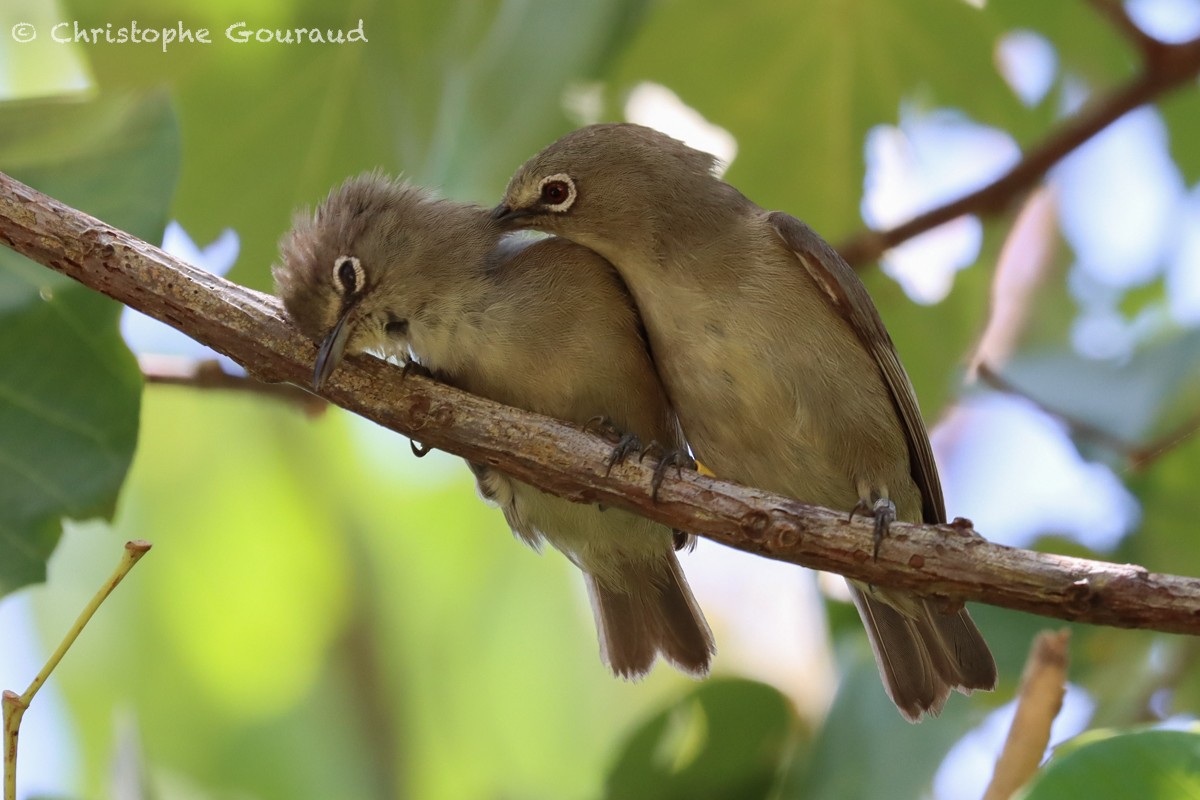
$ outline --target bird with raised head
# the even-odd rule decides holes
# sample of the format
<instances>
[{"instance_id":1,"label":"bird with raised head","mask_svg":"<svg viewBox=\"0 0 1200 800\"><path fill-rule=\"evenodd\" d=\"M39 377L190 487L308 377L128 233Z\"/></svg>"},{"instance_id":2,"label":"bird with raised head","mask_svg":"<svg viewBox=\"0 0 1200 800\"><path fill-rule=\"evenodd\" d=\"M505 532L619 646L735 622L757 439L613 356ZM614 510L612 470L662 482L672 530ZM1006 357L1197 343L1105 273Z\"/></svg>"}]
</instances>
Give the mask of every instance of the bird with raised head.
<instances>
[{"instance_id":1,"label":"bird with raised head","mask_svg":"<svg viewBox=\"0 0 1200 800\"><path fill-rule=\"evenodd\" d=\"M300 213L281 243L281 261L274 269L277 292L294 324L320 346L313 380L317 388L331 377L345 353L371 351L416 361L441 381L500 402L580 424L603 416L618 430L673 449L681 446L678 424L650 359L641 326L625 287L612 267L595 253L561 238L509 237L482 207L436 199L417 187L372 174L358 177L333 190L313 213ZM624 510L571 502L545 493L485 465L472 464L481 496L499 505L514 533L535 549L546 540L584 571L604 660L618 676L636 678L650 670L658 653L683 671L698 676L707 673L715 649L708 625L688 586L674 549L680 538L669 528Z\"/></svg>"},{"instance_id":2,"label":"bird with raised head","mask_svg":"<svg viewBox=\"0 0 1200 800\"><path fill-rule=\"evenodd\" d=\"M544 149L516 171L493 218L512 228L534 229L564 237L592 249L613 264L630 289L647 331L653 358L695 456L718 476L835 509L869 512L875 515L876 553L892 519L932 523L947 521L939 478L913 388L878 313L862 283L836 251L800 220L781 212L767 212L714 174L715 158L657 131L632 124L601 124L574 131ZM993 690L997 671L989 649L965 608L946 611L916 594L851 582L851 593L867 631L886 690L903 716L911 721L940 712L951 690Z\"/></svg>"}]
</instances>

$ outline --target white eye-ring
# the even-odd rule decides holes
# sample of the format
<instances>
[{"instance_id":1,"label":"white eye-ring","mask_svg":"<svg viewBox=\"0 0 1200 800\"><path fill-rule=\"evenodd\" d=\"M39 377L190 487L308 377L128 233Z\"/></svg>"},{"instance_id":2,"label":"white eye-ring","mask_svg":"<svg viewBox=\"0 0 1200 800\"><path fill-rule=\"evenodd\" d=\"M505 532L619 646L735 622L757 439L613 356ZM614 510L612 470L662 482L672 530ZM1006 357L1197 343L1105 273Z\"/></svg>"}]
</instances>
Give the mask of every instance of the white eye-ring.
<instances>
[{"instance_id":1,"label":"white eye-ring","mask_svg":"<svg viewBox=\"0 0 1200 800\"><path fill-rule=\"evenodd\" d=\"M574 182L568 174L558 173L543 178L539 185L539 199L543 208L547 210L559 213L567 211L572 205L576 199L577 193Z\"/></svg>"},{"instance_id":2,"label":"white eye-ring","mask_svg":"<svg viewBox=\"0 0 1200 800\"><path fill-rule=\"evenodd\" d=\"M344 297L352 297L361 291L365 286L365 276L364 271L357 257L344 255L336 258L334 262L333 273L334 283L341 288Z\"/></svg>"}]
</instances>

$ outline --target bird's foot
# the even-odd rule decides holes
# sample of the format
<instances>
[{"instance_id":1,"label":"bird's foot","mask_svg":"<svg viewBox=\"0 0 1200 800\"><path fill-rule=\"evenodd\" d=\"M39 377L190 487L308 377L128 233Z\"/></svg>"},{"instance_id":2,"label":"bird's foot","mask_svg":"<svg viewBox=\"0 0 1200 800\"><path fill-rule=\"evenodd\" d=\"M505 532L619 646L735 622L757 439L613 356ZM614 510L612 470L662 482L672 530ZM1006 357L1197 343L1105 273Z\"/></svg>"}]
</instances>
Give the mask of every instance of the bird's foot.
<instances>
[{"instance_id":1,"label":"bird's foot","mask_svg":"<svg viewBox=\"0 0 1200 800\"><path fill-rule=\"evenodd\" d=\"M433 377L431 370L410 357L406 357L401 368L401 381L407 378L409 374L414 374L429 378ZM424 445L414 440L410 439L410 447L414 456L418 458L422 458L428 454L433 448Z\"/></svg>"},{"instance_id":2,"label":"bird's foot","mask_svg":"<svg viewBox=\"0 0 1200 800\"><path fill-rule=\"evenodd\" d=\"M427 378L432 378L433 374L431 370L410 357L406 357L401 368L401 379L407 378L411 374L415 374Z\"/></svg>"},{"instance_id":3,"label":"bird's foot","mask_svg":"<svg viewBox=\"0 0 1200 800\"><path fill-rule=\"evenodd\" d=\"M673 467L676 471L677 477L681 477L684 469L695 471L698 465L686 449L680 448L667 449L657 441L653 441L643 448L639 456L639 461L643 460L648 455L654 455L658 457L658 462L655 467L651 482L651 491L652 500L657 502L659 489L665 477L666 472Z\"/></svg>"},{"instance_id":4,"label":"bird's foot","mask_svg":"<svg viewBox=\"0 0 1200 800\"><path fill-rule=\"evenodd\" d=\"M636 434L630 433L626 433L620 435L607 460L605 472L606 477L610 472L613 466L624 461L630 454L642 451L642 445L640 439Z\"/></svg>"},{"instance_id":5,"label":"bird's foot","mask_svg":"<svg viewBox=\"0 0 1200 800\"><path fill-rule=\"evenodd\" d=\"M896 508L894 502L885 497L880 497L872 503L866 499L861 499L850 512L848 519L852 521L856 514L868 514L874 517L873 544L873 558L877 560L881 545L889 531L890 525L896 518Z\"/></svg>"}]
</instances>

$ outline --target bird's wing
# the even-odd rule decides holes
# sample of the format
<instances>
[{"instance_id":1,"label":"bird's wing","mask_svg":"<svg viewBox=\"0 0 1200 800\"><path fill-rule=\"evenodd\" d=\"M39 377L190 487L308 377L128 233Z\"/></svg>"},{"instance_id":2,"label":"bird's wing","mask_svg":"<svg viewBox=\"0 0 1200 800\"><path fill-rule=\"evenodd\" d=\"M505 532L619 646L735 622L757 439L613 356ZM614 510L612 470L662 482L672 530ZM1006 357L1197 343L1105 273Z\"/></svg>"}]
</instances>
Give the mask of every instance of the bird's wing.
<instances>
[{"instance_id":1,"label":"bird's wing","mask_svg":"<svg viewBox=\"0 0 1200 800\"><path fill-rule=\"evenodd\" d=\"M940 481L927 433L911 383L899 359L892 341L867 291L854 271L834 249L801 220L782 212L770 212L768 221L787 249L792 252L822 293L850 325L878 366L904 429L908 445L912 475L921 490L924 521L931 523L946 522L946 515Z\"/></svg>"}]
</instances>

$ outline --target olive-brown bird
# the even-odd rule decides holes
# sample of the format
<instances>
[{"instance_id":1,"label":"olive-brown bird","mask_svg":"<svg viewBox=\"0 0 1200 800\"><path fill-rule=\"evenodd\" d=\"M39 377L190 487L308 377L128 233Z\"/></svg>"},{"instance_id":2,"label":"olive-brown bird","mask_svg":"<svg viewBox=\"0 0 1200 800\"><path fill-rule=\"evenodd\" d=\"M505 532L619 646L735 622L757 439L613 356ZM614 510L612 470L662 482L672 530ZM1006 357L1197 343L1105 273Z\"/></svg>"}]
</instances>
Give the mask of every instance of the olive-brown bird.
<instances>
[{"instance_id":1,"label":"olive-brown bird","mask_svg":"<svg viewBox=\"0 0 1200 800\"><path fill-rule=\"evenodd\" d=\"M374 174L351 179L331 193L313 214L299 214L281 244L281 263L274 269L277 291L294 323L320 346L314 380L318 387L332 374L345 352L371 351L416 361L444 382L497 401L581 424L603 415L619 430L668 447L681 447L678 426L649 356L640 323L624 285L610 265L594 253L563 239L510 238L484 208L432 198L424 190ZM536 550L544 539L567 556L585 575L604 659L616 675L635 678L649 671L658 653L683 671L700 676L708 671L714 648L711 633L682 573L669 528L620 509L574 503L545 493L484 465L471 465L481 495L499 505L514 533Z\"/></svg>"},{"instance_id":2,"label":"olive-brown bird","mask_svg":"<svg viewBox=\"0 0 1200 800\"><path fill-rule=\"evenodd\" d=\"M695 456L718 476L836 509L874 512L878 543L892 518L941 524L946 518L939 478L914 391L868 293L847 263L807 225L786 213L765 211L714 175L714 158L650 128L627 124L603 124L576 130L545 149L517 170L493 216L513 228L529 228L559 235L596 251L614 265L630 289L645 325L655 362ZM918 595L851 582L852 596L863 620L889 697L910 722L940 711L950 692L995 688L996 672L991 654L965 608L946 614Z\"/></svg>"}]
</instances>

